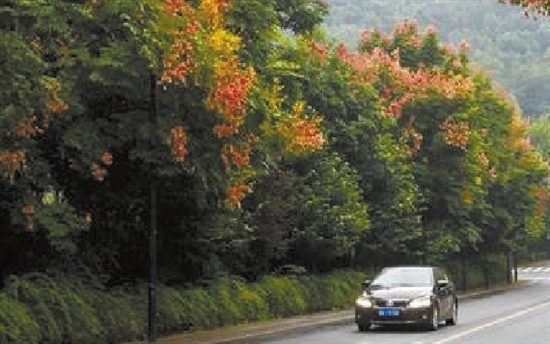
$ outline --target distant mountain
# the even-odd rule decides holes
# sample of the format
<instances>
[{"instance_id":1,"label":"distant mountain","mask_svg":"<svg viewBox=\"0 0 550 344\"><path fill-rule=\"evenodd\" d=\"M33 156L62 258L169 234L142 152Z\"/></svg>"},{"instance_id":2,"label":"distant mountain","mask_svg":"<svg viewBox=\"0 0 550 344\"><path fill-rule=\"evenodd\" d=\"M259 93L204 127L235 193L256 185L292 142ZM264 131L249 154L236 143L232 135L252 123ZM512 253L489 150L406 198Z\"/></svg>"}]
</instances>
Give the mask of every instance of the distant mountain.
<instances>
[{"instance_id":1,"label":"distant mountain","mask_svg":"<svg viewBox=\"0 0 550 344\"><path fill-rule=\"evenodd\" d=\"M331 11L325 22L325 27L330 35L352 48L356 47L359 35L365 29L381 29L390 33L395 23L407 18L417 20L422 29L431 24L435 25L439 30L442 40L457 44L462 38L470 43L472 59L492 76L496 82L502 85L515 96L526 115L535 116L545 113L550 113L550 19L544 17L537 20L526 17L521 8L499 4L497 0L329 0Z\"/></svg>"}]
</instances>

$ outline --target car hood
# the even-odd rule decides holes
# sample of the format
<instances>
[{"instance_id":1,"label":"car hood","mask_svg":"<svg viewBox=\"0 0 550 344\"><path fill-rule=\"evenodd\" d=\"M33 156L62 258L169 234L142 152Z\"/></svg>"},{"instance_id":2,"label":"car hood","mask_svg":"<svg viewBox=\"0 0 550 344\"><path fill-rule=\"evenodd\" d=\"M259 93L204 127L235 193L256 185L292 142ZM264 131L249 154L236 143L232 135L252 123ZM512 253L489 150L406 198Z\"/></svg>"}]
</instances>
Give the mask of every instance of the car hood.
<instances>
[{"instance_id":1,"label":"car hood","mask_svg":"<svg viewBox=\"0 0 550 344\"><path fill-rule=\"evenodd\" d=\"M369 290L368 294L375 298L388 299L410 299L422 297L431 295L432 290L428 287L397 287L393 288Z\"/></svg>"}]
</instances>

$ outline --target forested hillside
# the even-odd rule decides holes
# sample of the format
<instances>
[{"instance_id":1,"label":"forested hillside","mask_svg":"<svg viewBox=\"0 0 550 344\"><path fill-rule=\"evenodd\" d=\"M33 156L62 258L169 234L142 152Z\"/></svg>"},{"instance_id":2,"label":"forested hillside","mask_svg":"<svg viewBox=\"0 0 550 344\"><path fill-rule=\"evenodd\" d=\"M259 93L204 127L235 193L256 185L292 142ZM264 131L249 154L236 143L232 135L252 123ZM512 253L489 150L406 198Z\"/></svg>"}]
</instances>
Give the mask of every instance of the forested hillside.
<instances>
[{"instance_id":1,"label":"forested hillside","mask_svg":"<svg viewBox=\"0 0 550 344\"><path fill-rule=\"evenodd\" d=\"M355 47L362 30L379 28L389 32L394 24L406 18L414 18L422 28L431 24L437 27L441 36L446 41L456 43L465 39L471 46L471 54L472 60L493 76L495 80L516 96L526 116L534 116L550 112L550 20L546 17L538 17L534 20L527 20L523 10L515 6L500 4L495 0L384 0L330 0L330 13L325 22L325 26L331 35L351 47Z\"/></svg>"}]
</instances>

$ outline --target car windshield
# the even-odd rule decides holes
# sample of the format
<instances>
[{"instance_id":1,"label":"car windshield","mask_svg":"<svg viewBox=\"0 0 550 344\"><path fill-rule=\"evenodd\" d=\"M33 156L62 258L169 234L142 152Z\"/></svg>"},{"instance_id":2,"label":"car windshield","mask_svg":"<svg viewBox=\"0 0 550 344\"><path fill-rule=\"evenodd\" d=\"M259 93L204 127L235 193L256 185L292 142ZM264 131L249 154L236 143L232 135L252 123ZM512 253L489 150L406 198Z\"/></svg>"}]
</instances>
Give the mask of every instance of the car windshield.
<instances>
[{"instance_id":1,"label":"car windshield","mask_svg":"<svg viewBox=\"0 0 550 344\"><path fill-rule=\"evenodd\" d=\"M430 269L426 268L389 268L383 270L377 278L372 282L371 286L374 288L399 287L428 287L433 285L432 273Z\"/></svg>"}]
</instances>

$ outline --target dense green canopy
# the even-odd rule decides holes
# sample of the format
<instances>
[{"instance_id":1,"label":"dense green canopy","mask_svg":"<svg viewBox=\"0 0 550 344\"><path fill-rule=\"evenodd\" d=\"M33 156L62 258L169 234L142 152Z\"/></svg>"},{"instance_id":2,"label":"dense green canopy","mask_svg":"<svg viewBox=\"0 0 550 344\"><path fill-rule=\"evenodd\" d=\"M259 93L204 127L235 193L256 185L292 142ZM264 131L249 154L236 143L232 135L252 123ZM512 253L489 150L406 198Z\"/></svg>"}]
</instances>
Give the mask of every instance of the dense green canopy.
<instances>
[{"instance_id":1,"label":"dense green canopy","mask_svg":"<svg viewBox=\"0 0 550 344\"><path fill-rule=\"evenodd\" d=\"M412 20L401 22L389 32L374 30L365 32L356 48L345 48L320 28L329 7L316 0L152 1L10 1L0 1L0 224L0 256L2 276L71 261L74 268L83 266L110 285L146 276L150 181L159 185L160 275L165 282L193 282L233 273L252 279L292 264L313 271L329 271L336 267L408 261L440 261L461 253L514 251L529 237L543 233L548 169L545 159L530 145L528 127L516 103L473 63L466 43L446 45L432 27L420 27ZM541 135L536 127L533 142L539 143Z\"/></svg>"}]
</instances>

